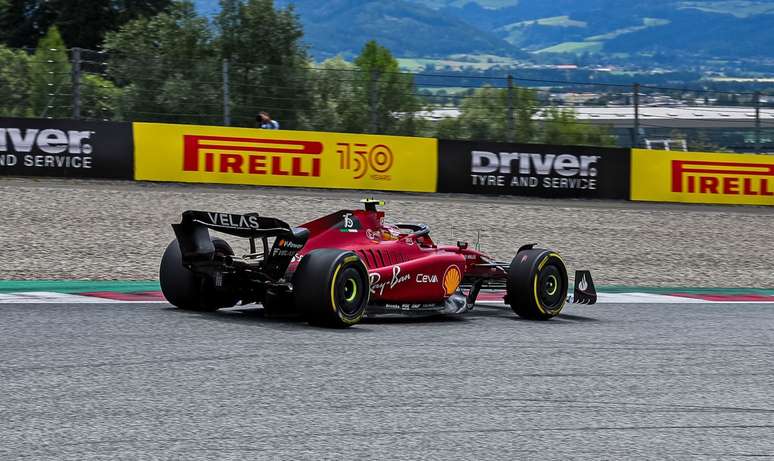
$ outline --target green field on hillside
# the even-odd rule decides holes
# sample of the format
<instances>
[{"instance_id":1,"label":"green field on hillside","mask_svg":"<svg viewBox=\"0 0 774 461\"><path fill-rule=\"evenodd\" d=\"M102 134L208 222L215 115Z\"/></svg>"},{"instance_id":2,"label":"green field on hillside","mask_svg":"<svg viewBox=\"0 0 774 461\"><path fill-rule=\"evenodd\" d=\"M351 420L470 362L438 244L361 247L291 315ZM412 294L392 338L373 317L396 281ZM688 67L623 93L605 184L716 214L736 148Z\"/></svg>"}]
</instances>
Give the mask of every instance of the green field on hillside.
<instances>
[{"instance_id":1,"label":"green field on hillside","mask_svg":"<svg viewBox=\"0 0 774 461\"><path fill-rule=\"evenodd\" d=\"M536 51L536 53L573 53L575 54L600 52L603 48L604 44L601 42L595 42L590 41L586 42L566 42L546 48Z\"/></svg>"},{"instance_id":2,"label":"green field on hillside","mask_svg":"<svg viewBox=\"0 0 774 461\"><path fill-rule=\"evenodd\" d=\"M714 13L729 14L741 18L745 18L761 14L770 14L774 13L774 4L770 3L766 4L759 1L737 0L720 0L718 1L689 1L681 2L679 8L682 9L695 9L705 12Z\"/></svg>"},{"instance_id":3,"label":"green field on hillside","mask_svg":"<svg viewBox=\"0 0 774 461\"><path fill-rule=\"evenodd\" d=\"M397 58L401 69L412 72L416 72L423 71L427 65L432 65L439 69L449 68L453 70L460 70L466 68L484 70L496 67L513 67L522 62L516 59L493 55L483 54L481 55L453 55L447 58Z\"/></svg>"},{"instance_id":4,"label":"green field on hillside","mask_svg":"<svg viewBox=\"0 0 774 461\"><path fill-rule=\"evenodd\" d=\"M570 17L565 15L566 16L557 16L517 22L503 27L504 30L509 30L516 28L537 25L553 27L578 27L583 28L587 27L587 23L583 21L572 20Z\"/></svg>"},{"instance_id":5,"label":"green field on hillside","mask_svg":"<svg viewBox=\"0 0 774 461\"><path fill-rule=\"evenodd\" d=\"M585 39L585 41L591 42L611 40L623 35L647 29L647 28L667 25L672 22L668 20L655 18L643 18L643 24L644 25L618 29L604 34L592 36Z\"/></svg>"}]
</instances>

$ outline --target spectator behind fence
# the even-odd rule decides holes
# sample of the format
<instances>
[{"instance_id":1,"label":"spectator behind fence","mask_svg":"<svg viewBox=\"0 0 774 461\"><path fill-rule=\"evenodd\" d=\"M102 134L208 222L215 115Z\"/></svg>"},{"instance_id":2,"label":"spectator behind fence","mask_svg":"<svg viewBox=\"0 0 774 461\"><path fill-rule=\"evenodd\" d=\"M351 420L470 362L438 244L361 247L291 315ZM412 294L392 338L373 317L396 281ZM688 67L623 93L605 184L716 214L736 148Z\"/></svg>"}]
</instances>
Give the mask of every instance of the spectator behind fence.
<instances>
[{"instance_id":1,"label":"spectator behind fence","mask_svg":"<svg viewBox=\"0 0 774 461\"><path fill-rule=\"evenodd\" d=\"M265 129L272 129L276 130L280 129L280 125L277 121L272 119L268 113L262 110L256 118L257 121L260 128Z\"/></svg>"}]
</instances>

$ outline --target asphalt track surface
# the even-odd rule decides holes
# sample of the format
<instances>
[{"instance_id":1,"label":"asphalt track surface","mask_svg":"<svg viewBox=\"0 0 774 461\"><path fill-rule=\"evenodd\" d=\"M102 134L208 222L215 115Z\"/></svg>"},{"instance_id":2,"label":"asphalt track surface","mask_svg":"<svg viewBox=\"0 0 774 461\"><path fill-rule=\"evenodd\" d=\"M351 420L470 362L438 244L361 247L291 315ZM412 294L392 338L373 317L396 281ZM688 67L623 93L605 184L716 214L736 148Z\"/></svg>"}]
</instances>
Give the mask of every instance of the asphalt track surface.
<instances>
[{"instance_id":1,"label":"asphalt track surface","mask_svg":"<svg viewBox=\"0 0 774 461\"><path fill-rule=\"evenodd\" d=\"M265 319L260 309L234 309L208 314L179 311L165 304L0 305L0 459L130 459L601 459L733 459L774 456L774 308L770 305L606 305L566 308L566 314L549 322L522 321L502 307L482 307L461 318L370 321L347 330L316 329L298 321Z\"/></svg>"}]
</instances>

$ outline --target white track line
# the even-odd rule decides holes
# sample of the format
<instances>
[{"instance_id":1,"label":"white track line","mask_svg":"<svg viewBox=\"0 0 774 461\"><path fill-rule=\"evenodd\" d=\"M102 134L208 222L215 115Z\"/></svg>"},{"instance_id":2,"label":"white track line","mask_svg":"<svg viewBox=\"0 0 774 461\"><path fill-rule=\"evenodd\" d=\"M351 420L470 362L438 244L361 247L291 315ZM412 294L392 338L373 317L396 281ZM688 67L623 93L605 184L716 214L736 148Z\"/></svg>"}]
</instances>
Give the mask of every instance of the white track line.
<instances>
[{"instance_id":1,"label":"white track line","mask_svg":"<svg viewBox=\"0 0 774 461\"><path fill-rule=\"evenodd\" d=\"M42 303L47 304L80 303L97 303L112 302L112 300L105 300L93 297L70 294L50 292L18 292L16 293L0 294L0 304Z\"/></svg>"},{"instance_id":2,"label":"white track line","mask_svg":"<svg viewBox=\"0 0 774 461\"><path fill-rule=\"evenodd\" d=\"M773 304L774 301L741 301L725 300L715 301L684 297L648 293L632 292L630 293L599 293L597 303L600 304ZM478 304L496 304L503 305L504 301L482 301Z\"/></svg>"},{"instance_id":3,"label":"white track line","mask_svg":"<svg viewBox=\"0 0 774 461\"><path fill-rule=\"evenodd\" d=\"M0 294L0 304L124 304L130 302L139 302L137 301L125 301L109 299L91 296L84 296L75 294L71 294L51 292L18 292L12 293ZM166 301L141 301L144 303L166 303Z\"/></svg>"}]
</instances>

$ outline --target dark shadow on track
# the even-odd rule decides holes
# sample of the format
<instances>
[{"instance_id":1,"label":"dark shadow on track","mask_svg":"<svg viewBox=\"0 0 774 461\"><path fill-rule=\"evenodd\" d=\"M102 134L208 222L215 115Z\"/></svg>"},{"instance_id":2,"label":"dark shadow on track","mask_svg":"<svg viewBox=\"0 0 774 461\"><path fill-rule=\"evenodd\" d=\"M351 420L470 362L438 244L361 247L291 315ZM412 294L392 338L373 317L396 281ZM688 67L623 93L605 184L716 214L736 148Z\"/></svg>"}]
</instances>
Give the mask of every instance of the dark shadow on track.
<instances>
[{"instance_id":1,"label":"dark shadow on track","mask_svg":"<svg viewBox=\"0 0 774 461\"><path fill-rule=\"evenodd\" d=\"M503 305L477 305L470 313L465 315L472 317L498 317L507 318L512 320L533 322L533 320L526 320L519 317L507 306ZM576 322L597 322L601 321L595 318L571 314L563 313L558 316L549 320L549 322L560 322L564 320Z\"/></svg>"},{"instance_id":2,"label":"dark shadow on track","mask_svg":"<svg viewBox=\"0 0 774 461\"><path fill-rule=\"evenodd\" d=\"M179 315L186 315L194 319L215 322L246 325L256 324L263 328L269 328L275 330L293 331L302 329L313 328L299 316L286 316L278 317L265 315L264 310L256 306L246 307L241 306L236 308L223 309L212 312L205 312L179 309L174 307L169 307L164 310Z\"/></svg>"},{"instance_id":3,"label":"dark shadow on track","mask_svg":"<svg viewBox=\"0 0 774 461\"><path fill-rule=\"evenodd\" d=\"M186 315L198 320L247 325L254 324L261 327L281 331L293 331L312 328L333 331L353 331L364 332L372 330L367 326L388 325L434 325L459 324L479 318L500 318L518 322L543 323L521 318L512 312L510 308L504 306L478 305L470 311L463 314L449 315L438 314L425 316L416 316L384 315L364 318L356 327L345 329L336 329L314 326L307 323L301 315L293 312L281 315L273 314L268 316L265 310L257 305L235 307L211 312L204 312L184 310L173 307L166 307L162 310L179 315ZM599 322L593 318L568 314L562 314L547 323Z\"/></svg>"},{"instance_id":4,"label":"dark shadow on track","mask_svg":"<svg viewBox=\"0 0 774 461\"><path fill-rule=\"evenodd\" d=\"M444 316L413 318L400 317L396 318L365 318L358 324L350 328L339 329L318 326L307 323L300 314L290 313L286 315L267 315L264 309L255 304L249 306L224 309L212 312L203 312L183 310L173 307L169 307L164 310L178 314L188 315L198 320L247 325L251 324L265 328L281 331L295 331L307 329L317 329L334 332L353 332L362 333L371 331L368 325L391 324L424 324L443 323L463 321L463 319Z\"/></svg>"},{"instance_id":5,"label":"dark shadow on track","mask_svg":"<svg viewBox=\"0 0 774 461\"><path fill-rule=\"evenodd\" d=\"M576 315L566 314L561 314L557 317L560 319L570 320L580 322L598 322L601 321L595 318L594 318Z\"/></svg>"},{"instance_id":6,"label":"dark shadow on track","mask_svg":"<svg viewBox=\"0 0 774 461\"><path fill-rule=\"evenodd\" d=\"M428 325L433 324L454 323L465 322L466 314L456 315L447 315L437 314L435 315L410 317L408 316L381 316L364 318L362 322L364 324L423 324Z\"/></svg>"}]
</instances>

